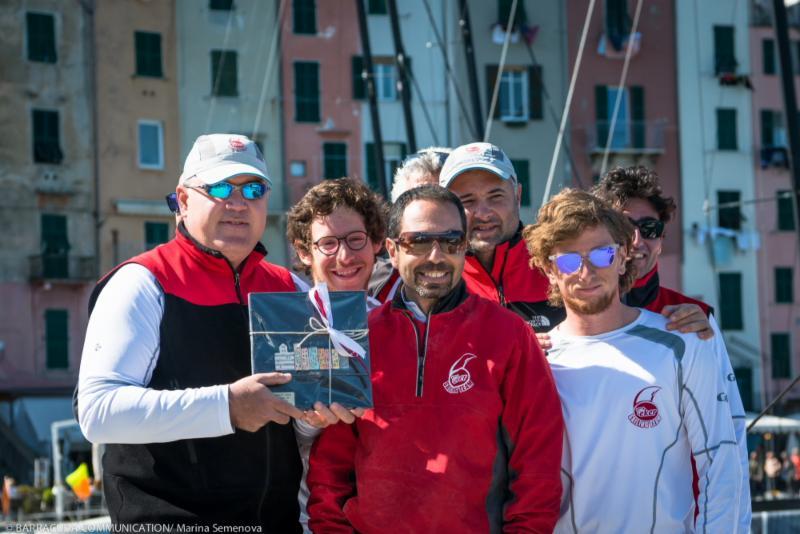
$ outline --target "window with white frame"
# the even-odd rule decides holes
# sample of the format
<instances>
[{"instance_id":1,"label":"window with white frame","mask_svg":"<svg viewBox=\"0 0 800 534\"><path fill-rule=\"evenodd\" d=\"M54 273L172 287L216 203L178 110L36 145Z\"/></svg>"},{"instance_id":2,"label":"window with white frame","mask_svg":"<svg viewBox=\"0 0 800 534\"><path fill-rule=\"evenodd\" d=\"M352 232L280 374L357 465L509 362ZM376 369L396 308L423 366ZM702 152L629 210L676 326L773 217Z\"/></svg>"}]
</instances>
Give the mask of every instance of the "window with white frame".
<instances>
[{"instance_id":1,"label":"window with white frame","mask_svg":"<svg viewBox=\"0 0 800 534\"><path fill-rule=\"evenodd\" d=\"M140 168L147 169L163 169L164 165L163 136L163 128L161 122L146 120L140 120L138 123L138 163Z\"/></svg>"},{"instance_id":2,"label":"window with white frame","mask_svg":"<svg viewBox=\"0 0 800 534\"><path fill-rule=\"evenodd\" d=\"M500 119L504 121L527 121L529 117L528 102L529 91L528 86L529 83L527 70L509 70L502 73L497 105L499 108Z\"/></svg>"},{"instance_id":3,"label":"window with white frame","mask_svg":"<svg viewBox=\"0 0 800 534\"><path fill-rule=\"evenodd\" d=\"M379 101L393 101L397 100L397 73L396 66L391 63L376 62L374 65L376 93Z\"/></svg>"}]
</instances>

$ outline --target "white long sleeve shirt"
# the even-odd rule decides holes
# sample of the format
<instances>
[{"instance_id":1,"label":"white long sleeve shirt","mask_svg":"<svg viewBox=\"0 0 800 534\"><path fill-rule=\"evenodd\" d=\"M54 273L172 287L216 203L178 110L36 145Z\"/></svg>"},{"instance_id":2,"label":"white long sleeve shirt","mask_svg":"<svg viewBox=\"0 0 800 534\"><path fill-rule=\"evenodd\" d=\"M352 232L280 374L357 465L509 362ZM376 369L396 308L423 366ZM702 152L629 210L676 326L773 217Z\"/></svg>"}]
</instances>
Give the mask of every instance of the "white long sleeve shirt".
<instances>
[{"instance_id":1,"label":"white long sleeve shirt","mask_svg":"<svg viewBox=\"0 0 800 534\"><path fill-rule=\"evenodd\" d=\"M623 328L597 336L566 336L557 329L551 332L553 347L547 355L562 401L566 430L562 472L564 476L564 501L556 532L736 532L739 521L743 478L737 441L727 396L728 385L720 370L721 336L705 342L695 336L666 332L666 318L642 309L637 319ZM692 458L699 477L698 517L695 524Z\"/></svg>"}]
</instances>

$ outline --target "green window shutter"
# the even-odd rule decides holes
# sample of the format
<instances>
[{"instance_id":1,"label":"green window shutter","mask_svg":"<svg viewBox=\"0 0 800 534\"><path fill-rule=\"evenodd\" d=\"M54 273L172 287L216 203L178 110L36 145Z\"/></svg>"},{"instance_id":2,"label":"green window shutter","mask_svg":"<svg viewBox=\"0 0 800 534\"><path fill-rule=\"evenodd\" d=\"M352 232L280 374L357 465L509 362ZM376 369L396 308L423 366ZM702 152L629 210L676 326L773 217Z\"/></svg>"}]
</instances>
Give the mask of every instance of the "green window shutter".
<instances>
[{"instance_id":1,"label":"green window shutter","mask_svg":"<svg viewBox=\"0 0 800 534\"><path fill-rule=\"evenodd\" d=\"M366 82L362 76L364 69L364 62L362 56L352 56L351 60L352 70L352 76L353 98L355 100L362 100L366 99L367 93L367 89Z\"/></svg>"},{"instance_id":2,"label":"green window shutter","mask_svg":"<svg viewBox=\"0 0 800 534\"><path fill-rule=\"evenodd\" d=\"M719 150L738 150L737 133L737 114L735 108L719 108L716 110L717 120L717 138Z\"/></svg>"},{"instance_id":3,"label":"green window shutter","mask_svg":"<svg viewBox=\"0 0 800 534\"><path fill-rule=\"evenodd\" d=\"M60 145L60 136L59 115L58 111L40 110L32 110L33 136L33 160L37 163L43 163L60 164L63 159L63 155Z\"/></svg>"},{"instance_id":4,"label":"green window shutter","mask_svg":"<svg viewBox=\"0 0 800 534\"><path fill-rule=\"evenodd\" d=\"M378 176L375 152L375 143L369 142L365 144L366 173L368 185L376 192L380 192L380 189L378 181Z\"/></svg>"},{"instance_id":5,"label":"green window shutter","mask_svg":"<svg viewBox=\"0 0 800 534\"><path fill-rule=\"evenodd\" d=\"M149 250L161 244L166 243L169 239L168 235L169 233L169 224L161 222L145 222L145 249Z\"/></svg>"},{"instance_id":6,"label":"green window shutter","mask_svg":"<svg viewBox=\"0 0 800 534\"><path fill-rule=\"evenodd\" d=\"M529 119L543 119L543 86L542 69L541 65L535 65L528 68L528 74L529 78L528 82L529 90Z\"/></svg>"},{"instance_id":7,"label":"green window shutter","mask_svg":"<svg viewBox=\"0 0 800 534\"><path fill-rule=\"evenodd\" d=\"M314 35L317 33L316 20L316 4L315 0L293 0L293 32L296 34L305 34Z\"/></svg>"},{"instance_id":8,"label":"green window shutter","mask_svg":"<svg viewBox=\"0 0 800 534\"><path fill-rule=\"evenodd\" d=\"M344 143L323 143L324 174L323 177L327 179L335 179L347 176L347 145Z\"/></svg>"},{"instance_id":9,"label":"green window shutter","mask_svg":"<svg viewBox=\"0 0 800 534\"><path fill-rule=\"evenodd\" d=\"M793 269L790 267L776 267L774 271L775 289L775 302L780 304L793 303Z\"/></svg>"},{"instance_id":10,"label":"green window shutter","mask_svg":"<svg viewBox=\"0 0 800 534\"><path fill-rule=\"evenodd\" d=\"M499 65L486 65L487 106L487 110L491 108L492 97L498 73ZM493 117L496 118L500 118L501 114L500 113L501 105L499 95L498 96L498 100L496 104Z\"/></svg>"},{"instance_id":11,"label":"green window shutter","mask_svg":"<svg viewBox=\"0 0 800 534\"><path fill-rule=\"evenodd\" d=\"M796 227L796 219L794 211L794 200L790 190L777 191L777 209L778 215L777 228L781 231L794 231Z\"/></svg>"},{"instance_id":12,"label":"green window shutter","mask_svg":"<svg viewBox=\"0 0 800 534\"><path fill-rule=\"evenodd\" d=\"M224 11L229 11L233 9L233 0L209 0L209 9L213 10Z\"/></svg>"},{"instance_id":13,"label":"green window shutter","mask_svg":"<svg viewBox=\"0 0 800 534\"><path fill-rule=\"evenodd\" d=\"M212 84L212 96L238 96L238 76L237 55L237 51L211 50Z\"/></svg>"},{"instance_id":14,"label":"green window shutter","mask_svg":"<svg viewBox=\"0 0 800 534\"><path fill-rule=\"evenodd\" d=\"M734 371L743 406L746 411L753 411L753 373L751 368L747 367L736 367Z\"/></svg>"},{"instance_id":15,"label":"green window shutter","mask_svg":"<svg viewBox=\"0 0 800 534\"><path fill-rule=\"evenodd\" d=\"M628 35L630 31L631 18L628 9L628 0L606 0L605 5L605 15L606 31L613 43L618 42L621 46L615 46L616 50L625 49L622 45L622 38Z\"/></svg>"},{"instance_id":16,"label":"green window shutter","mask_svg":"<svg viewBox=\"0 0 800 534\"><path fill-rule=\"evenodd\" d=\"M66 215L41 214L41 233L42 273L45 278L68 278L68 255L70 247L68 240Z\"/></svg>"},{"instance_id":17,"label":"green window shutter","mask_svg":"<svg viewBox=\"0 0 800 534\"><path fill-rule=\"evenodd\" d=\"M763 74L768 75L772 75L776 74L776 66L775 41L772 39L762 39L762 54Z\"/></svg>"},{"instance_id":18,"label":"green window shutter","mask_svg":"<svg viewBox=\"0 0 800 534\"><path fill-rule=\"evenodd\" d=\"M158 77L163 77L162 61L161 36L159 33L137 31L135 34L135 52L136 72L137 76Z\"/></svg>"},{"instance_id":19,"label":"green window shutter","mask_svg":"<svg viewBox=\"0 0 800 534\"><path fill-rule=\"evenodd\" d=\"M761 144L762 148L773 146L774 141L773 132L773 121L774 115L772 110L765 110L760 110L761 128Z\"/></svg>"},{"instance_id":20,"label":"green window shutter","mask_svg":"<svg viewBox=\"0 0 800 534\"><path fill-rule=\"evenodd\" d=\"M56 63L57 57L55 38L55 19L53 15L36 13L26 13L27 54L28 60L37 62L52 63Z\"/></svg>"},{"instance_id":21,"label":"green window shutter","mask_svg":"<svg viewBox=\"0 0 800 534\"><path fill-rule=\"evenodd\" d=\"M738 65L735 57L734 30L734 26L728 26L714 25L714 32L715 71L717 75L724 73L735 73Z\"/></svg>"},{"instance_id":22,"label":"green window shutter","mask_svg":"<svg viewBox=\"0 0 800 534\"><path fill-rule=\"evenodd\" d=\"M295 86L295 120L298 122L320 122L319 90L319 64L315 62L294 62Z\"/></svg>"},{"instance_id":23,"label":"green window shutter","mask_svg":"<svg viewBox=\"0 0 800 534\"><path fill-rule=\"evenodd\" d=\"M630 86L631 112L633 143L633 148L644 148L646 140L646 124L644 87L640 86Z\"/></svg>"},{"instance_id":24,"label":"green window shutter","mask_svg":"<svg viewBox=\"0 0 800 534\"><path fill-rule=\"evenodd\" d=\"M771 333L771 356L772 378L776 379L783 378L791 378L791 366L790 358L791 354L790 341L790 337L788 333Z\"/></svg>"},{"instance_id":25,"label":"green window shutter","mask_svg":"<svg viewBox=\"0 0 800 534\"><path fill-rule=\"evenodd\" d=\"M69 350L68 311L61 309L50 309L45 311L46 360L46 365L47 369L69 369Z\"/></svg>"},{"instance_id":26,"label":"green window shutter","mask_svg":"<svg viewBox=\"0 0 800 534\"><path fill-rule=\"evenodd\" d=\"M605 147L610 127L609 121L608 98L608 91L607 86L601 85L595 86L595 101L597 137L597 143L596 147Z\"/></svg>"},{"instance_id":27,"label":"green window shutter","mask_svg":"<svg viewBox=\"0 0 800 534\"><path fill-rule=\"evenodd\" d=\"M724 272L719 274L720 302L719 310L720 314L720 325L723 330L743 330L742 291L742 277L741 273L735 272Z\"/></svg>"},{"instance_id":28,"label":"green window shutter","mask_svg":"<svg viewBox=\"0 0 800 534\"><path fill-rule=\"evenodd\" d=\"M518 181L522 187L521 198L521 206L531 206L531 200L530 181L529 160L522 160L516 159L511 161L516 172Z\"/></svg>"},{"instance_id":29,"label":"green window shutter","mask_svg":"<svg viewBox=\"0 0 800 534\"><path fill-rule=\"evenodd\" d=\"M388 12L387 7L386 0L368 0L367 5L368 14L375 15L386 15Z\"/></svg>"},{"instance_id":30,"label":"green window shutter","mask_svg":"<svg viewBox=\"0 0 800 534\"><path fill-rule=\"evenodd\" d=\"M718 210L718 227L736 230L741 229L741 210L739 205L722 207L723 204L736 203L740 202L742 194L738 191L717 191L717 201L719 206Z\"/></svg>"}]
</instances>

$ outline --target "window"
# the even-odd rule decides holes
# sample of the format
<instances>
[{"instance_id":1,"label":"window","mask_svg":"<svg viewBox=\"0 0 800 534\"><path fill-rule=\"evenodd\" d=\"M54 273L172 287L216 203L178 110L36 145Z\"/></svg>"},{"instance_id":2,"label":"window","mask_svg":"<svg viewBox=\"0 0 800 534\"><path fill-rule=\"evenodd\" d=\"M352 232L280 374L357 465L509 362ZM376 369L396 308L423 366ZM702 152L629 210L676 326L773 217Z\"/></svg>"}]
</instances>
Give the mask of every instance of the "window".
<instances>
[{"instance_id":1,"label":"window","mask_svg":"<svg viewBox=\"0 0 800 534\"><path fill-rule=\"evenodd\" d=\"M161 244L166 243L169 239L169 224L162 222L145 222L145 250L150 250Z\"/></svg>"},{"instance_id":2,"label":"window","mask_svg":"<svg viewBox=\"0 0 800 534\"><path fill-rule=\"evenodd\" d=\"M160 122L142 120L138 122L138 162L140 168L149 169L163 169L164 165L163 156L163 129Z\"/></svg>"},{"instance_id":3,"label":"window","mask_svg":"<svg viewBox=\"0 0 800 534\"><path fill-rule=\"evenodd\" d=\"M784 147L788 146L786 128L785 129L783 114L779 111L762 109L760 112L761 126L761 144L762 148L777 147Z\"/></svg>"},{"instance_id":4,"label":"window","mask_svg":"<svg viewBox=\"0 0 800 534\"><path fill-rule=\"evenodd\" d=\"M319 64L315 62L294 62L294 72L295 120L298 122L320 122L320 105L319 96L320 92L319 83Z\"/></svg>"},{"instance_id":5,"label":"window","mask_svg":"<svg viewBox=\"0 0 800 534\"><path fill-rule=\"evenodd\" d=\"M719 308L720 316L720 325L723 330L743 330L742 293L742 278L741 273L735 272L719 272L720 304Z\"/></svg>"},{"instance_id":6,"label":"window","mask_svg":"<svg viewBox=\"0 0 800 534\"><path fill-rule=\"evenodd\" d=\"M299 160L297 161L292 161L290 164L290 175L294 177L306 177L306 161Z\"/></svg>"},{"instance_id":7,"label":"window","mask_svg":"<svg viewBox=\"0 0 800 534\"><path fill-rule=\"evenodd\" d=\"M38 13L26 13L27 56L28 60L36 62L51 63L56 63L57 59L55 40L55 20L53 15Z\"/></svg>"},{"instance_id":8,"label":"window","mask_svg":"<svg viewBox=\"0 0 800 534\"><path fill-rule=\"evenodd\" d=\"M211 50L212 84L212 96L238 96L237 51Z\"/></svg>"},{"instance_id":9,"label":"window","mask_svg":"<svg viewBox=\"0 0 800 534\"><path fill-rule=\"evenodd\" d=\"M778 214L777 229L780 231L794 231L796 228L796 219L794 207L794 200L792 192L787 190L777 191L777 216Z\"/></svg>"},{"instance_id":10,"label":"window","mask_svg":"<svg viewBox=\"0 0 800 534\"><path fill-rule=\"evenodd\" d=\"M626 37L629 35L632 22L631 18L628 12L628 0L606 0L605 5L605 24L606 34L615 51L621 51Z\"/></svg>"},{"instance_id":11,"label":"window","mask_svg":"<svg viewBox=\"0 0 800 534\"><path fill-rule=\"evenodd\" d=\"M734 371L743 406L746 411L753 411L753 373L751 367L736 367Z\"/></svg>"},{"instance_id":12,"label":"window","mask_svg":"<svg viewBox=\"0 0 800 534\"><path fill-rule=\"evenodd\" d=\"M737 113L735 108L719 108L716 110L717 120L717 132L718 150L738 150L737 121Z\"/></svg>"},{"instance_id":13,"label":"window","mask_svg":"<svg viewBox=\"0 0 800 534\"><path fill-rule=\"evenodd\" d=\"M323 143L324 170L323 177L327 179L333 179L347 177L347 147L346 143Z\"/></svg>"},{"instance_id":14,"label":"window","mask_svg":"<svg viewBox=\"0 0 800 534\"><path fill-rule=\"evenodd\" d=\"M502 73L494 114L494 118L508 122L522 122L530 120L543 118L542 97L542 73L541 66L537 65L525 68L521 67L507 67ZM498 65L487 65L486 75L487 89L487 108L491 108L491 102L498 71Z\"/></svg>"},{"instance_id":15,"label":"window","mask_svg":"<svg viewBox=\"0 0 800 534\"><path fill-rule=\"evenodd\" d=\"M233 8L233 0L209 0L209 9L213 10L222 11L231 11Z\"/></svg>"},{"instance_id":16,"label":"window","mask_svg":"<svg viewBox=\"0 0 800 534\"><path fill-rule=\"evenodd\" d=\"M67 219L65 215L41 214L41 243L43 278L68 279L68 253L70 248L67 231Z\"/></svg>"},{"instance_id":17,"label":"window","mask_svg":"<svg viewBox=\"0 0 800 534\"><path fill-rule=\"evenodd\" d=\"M376 94L378 101L396 101L398 97L397 92L397 71L396 67L393 63L387 62L382 58L376 58L376 62L374 63L375 77L374 81L376 90Z\"/></svg>"},{"instance_id":18,"label":"window","mask_svg":"<svg viewBox=\"0 0 800 534\"><path fill-rule=\"evenodd\" d=\"M383 15L387 14L387 7L386 0L368 0L367 5L367 10L368 14L377 15Z\"/></svg>"},{"instance_id":19,"label":"window","mask_svg":"<svg viewBox=\"0 0 800 534\"><path fill-rule=\"evenodd\" d=\"M63 155L60 145L59 111L39 110L34 109L32 112L33 132L33 160L37 163L43 163L60 164L63 159Z\"/></svg>"},{"instance_id":20,"label":"window","mask_svg":"<svg viewBox=\"0 0 800 534\"><path fill-rule=\"evenodd\" d=\"M517 174L518 183L522 186L521 199L521 206L531 206L531 200L530 181L529 172L529 161L525 160L513 159L511 162Z\"/></svg>"},{"instance_id":21,"label":"window","mask_svg":"<svg viewBox=\"0 0 800 534\"><path fill-rule=\"evenodd\" d=\"M296 34L305 34L314 35L317 33L316 24L316 11L315 0L293 0L293 32Z\"/></svg>"},{"instance_id":22,"label":"window","mask_svg":"<svg viewBox=\"0 0 800 534\"><path fill-rule=\"evenodd\" d=\"M742 215L738 204L741 199L741 193L738 191L717 191L718 215L718 227L736 230L741 229ZM737 205L728 205L734 203Z\"/></svg>"},{"instance_id":23,"label":"window","mask_svg":"<svg viewBox=\"0 0 800 534\"><path fill-rule=\"evenodd\" d=\"M69 355L68 314L68 310L58 309L47 309L45 313L46 360L46 365L47 369L68 369L69 365Z\"/></svg>"},{"instance_id":24,"label":"window","mask_svg":"<svg viewBox=\"0 0 800 534\"><path fill-rule=\"evenodd\" d=\"M790 55L791 59L792 70L795 75L800 73L800 41L792 40L789 44Z\"/></svg>"},{"instance_id":25,"label":"window","mask_svg":"<svg viewBox=\"0 0 800 534\"><path fill-rule=\"evenodd\" d=\"M718 75L726 73L735 73L737 70L738 63L735 57L734 34L734 26L719 26L714 26L714 42L715 64L715 74Z\"/></svg>"},{"instance_id":26,"label":"window","mask_svg":"<svg viewBox=\"0 0 800 534\"><path fill-rule=\"evenodd\" d=\"M609 136L617 95L622 93L612 136L610 148L617 149L644 148L646 132L644 88L640 86L632 86L628 88L623 88L607 86L595 86L595 101L597 125L597 148L605 148Z\"/></svg>"},{"instance_id":27,"label":"window","mask_svg":"<svg viewBox=\"0 0 800 534\"><path fill-rule=\"evenodd\" d=\"M793 268L789 267L775 267L774 274L775 278L775 303L793 303Z\"/></svg>"},{"instance_id":28,"label":"window","mask_svg":"<svg viewBox=\"0 0 800 534\"><path fill-rule=\"evenodd\" d=\"M774 75L777 73L776 64L775 41L772 39L762 39L762 56L763 74L768 75Z\"/></svg>"},{"instance_id":29,"label":"window","mask_svg":"<svg viewBox=\"0 0 800 534\"><path fill-rule=\"evenodd\" d=\"M771 333L771 356L772 378L776 379L783 378L791 378L791 365L790 358L791 354L790 341L790 337L788 333Z\"/></svg>"},{"instance_id":30,"label":"window","mask_svg":"<svg viewBox=\"0 0 800 534\"><path fill-rule=\"evenodd\" d=\"M407 148L405 143L383 143L384 169L384 175L387 181L387 185L391 184L396 169L401 165L407 154ZM371 142L365 144L366 174L368 185L376 192L381 193L375 153L375 144Z\"/></svg>"},{"instance_id":31,"label":"window","mask_svg":"<svg viewBox=\"0 0 800 534\"><path fill-rule=\"evenodd\" d=\"M162 63L161 36L159 33L136 31L135 36L136 75L140 76L155 77L159 78L163 76Z\"/></svg>"},{"instance_id":32,"label":"window","mask_svg":"<svg viewBox=\"0 0 800 534\"><path fill-rule=\"evenodd\" d=\"M513 0L498 0L497 6L498 10L498 23L505 27L507 26L510 19L511 11ZM514 18L514 29L518 28L523 24L527 24L527 16L525 9L524 1L517 1L517 11Z\"/></svg>"},{"instance_id":33,"label":"window","mask_svg":"<svg viewBox=\"0 0 800 534\"><path fill-rule=\"evenodd\" d=\"M363 56L352 56L351 60L352 72L353 100L364 100L367 96L367 84L363 77L364 67Z\"/></svg>"}]
</instances>

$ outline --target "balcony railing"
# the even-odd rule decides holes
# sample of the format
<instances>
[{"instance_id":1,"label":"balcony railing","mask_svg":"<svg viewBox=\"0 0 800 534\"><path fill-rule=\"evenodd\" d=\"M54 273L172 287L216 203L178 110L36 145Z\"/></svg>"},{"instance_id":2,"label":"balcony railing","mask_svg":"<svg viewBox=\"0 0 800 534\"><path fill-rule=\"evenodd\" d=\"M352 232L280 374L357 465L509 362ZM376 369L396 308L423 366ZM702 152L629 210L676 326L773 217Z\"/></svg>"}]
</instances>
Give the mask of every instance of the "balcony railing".
<instances>
[{"instance_id":1,"label":"balcony railing","mask_svg":"<svg viewBox=\"0 0 800 534\"><path fill-rule=\"evenodd\" d=\"M41 254L29 257L30 274L29 278L33 281L43 281L47 280L81 282L97 280L95 257L72 256L67 254Z\"/></svg>"},{"instance_id":2,"label":"balcony railing","mask_svg":"<svg viewBox=\"0 0 800 534\"><path fill-rule=\"evenodd\" d=\"M663 120L654 121L617 121L611 134L610 153L636 154L660 154L664 152L665 146L665 133L667 121ZM604 153L609 136L611 126L610 121L598 121L586 127L587 143L587 148L590 153Z\"/></svg>"}]
</instances>

